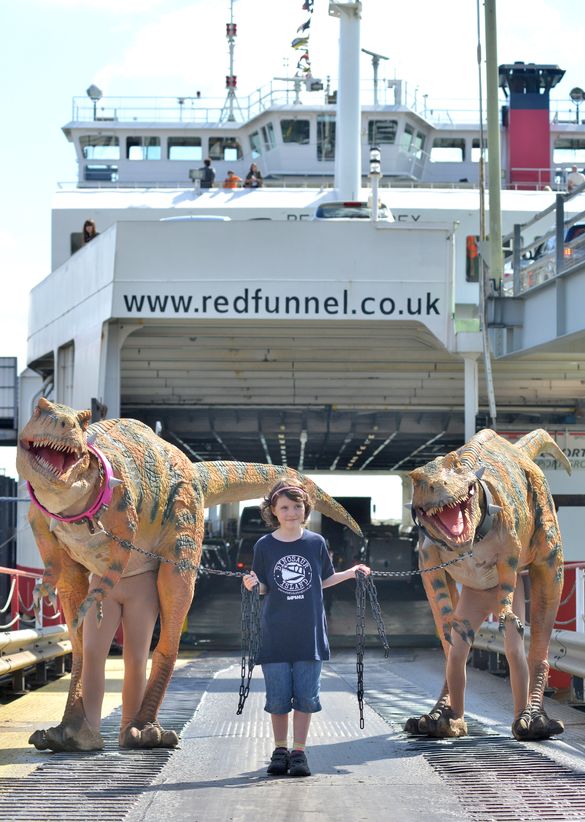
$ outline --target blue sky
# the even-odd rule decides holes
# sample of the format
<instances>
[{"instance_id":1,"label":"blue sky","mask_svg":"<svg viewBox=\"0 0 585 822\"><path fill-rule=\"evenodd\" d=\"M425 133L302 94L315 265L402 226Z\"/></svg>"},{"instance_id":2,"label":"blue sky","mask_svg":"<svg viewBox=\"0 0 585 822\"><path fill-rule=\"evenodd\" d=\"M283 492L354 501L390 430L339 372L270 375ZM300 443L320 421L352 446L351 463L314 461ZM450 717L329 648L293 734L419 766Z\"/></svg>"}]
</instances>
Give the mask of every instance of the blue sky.
<instances>
[{"instance_id":1,"label":"blue sky","mask_svg":"<svg viewBox=\"0 0 585 822\"><path fill-rule=\"evenodd\" d=\"M24 368L28 291L50 272L50 201L59 182L76 180L76 166L72 149L60 130L70 118L72 96L82 96L93 82L108 96L189 96L200 90L202 97L224 98L224 78L229 66L224 24L229 21L229 0L0 0L0 88L3 114L0 144L3 158L0 197L0 261L4 291L0 306L0 356L19 356L19 366ZM391 58L381 66L380 76L406 78L410 93L428 94L429 105L465 98L469 108L477 89L477 29L475 0L420 0L415 4L384 0L363 0L361 46ZM577 0L497 0L499 62L525 61L558 64L568 72L554 95L567 98L572 86L585 86L583 5ZM233 20L239 25L235 69L241 94L246 95L284 73L286 59L292 70L299 55L289 45L309 15L302 8L303 0L236 0ZM314 76L337 76L338 21L327 16L328 0L315 0L309 48ZM372 75L368 57L363 57L362 78ZM0 469L5 462L0 448Z\"/></svg>"}]
</instances>

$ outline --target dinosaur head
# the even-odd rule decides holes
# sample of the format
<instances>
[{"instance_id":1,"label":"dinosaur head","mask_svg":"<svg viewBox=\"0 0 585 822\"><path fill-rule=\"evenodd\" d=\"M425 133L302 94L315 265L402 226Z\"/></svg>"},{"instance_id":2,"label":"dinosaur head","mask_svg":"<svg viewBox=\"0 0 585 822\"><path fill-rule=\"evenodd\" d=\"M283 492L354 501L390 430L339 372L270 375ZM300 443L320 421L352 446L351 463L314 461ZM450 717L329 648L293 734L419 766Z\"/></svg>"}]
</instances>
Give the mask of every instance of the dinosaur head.
<instances>
[{"instance_id":1,"label":"dinosaur head","mask_svg":"<svg viewBox=\"0 0 585 822\"><path fill-rule=\"evenodd\" d=\"M17 451L17 469L20 476L31 483L35 489L38 485L53 490L57 490L71 487L88 469L90 458L85 435L91 415L89 411L76 411L66 406L52 403L44 398L40 398L34 410L31 418L20 433Z\"/></svg>"},{"instance_id":2,"label":"dinosaur head","mask_svg":"<svg viewBox=\"0 0 585 822\"><path fill-rule=\"evenodd\" d=\"M413 483L412 513L417 522L424 528L430 538L445 544L453 550L467 547L474 539L476 532L484 517L484 495L477 472L460 461L456 452L443 456L409 473Z\"/></svg>"}]
</instances>

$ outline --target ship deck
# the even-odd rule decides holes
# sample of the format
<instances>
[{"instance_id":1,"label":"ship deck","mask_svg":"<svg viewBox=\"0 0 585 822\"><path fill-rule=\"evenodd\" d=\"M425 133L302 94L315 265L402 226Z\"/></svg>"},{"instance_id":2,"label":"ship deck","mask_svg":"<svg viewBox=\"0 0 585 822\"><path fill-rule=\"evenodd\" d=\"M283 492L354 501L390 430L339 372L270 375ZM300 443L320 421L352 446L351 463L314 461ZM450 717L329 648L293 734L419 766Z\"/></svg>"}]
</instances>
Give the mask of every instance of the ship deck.
<instances>
[{"instance_id":1,"label":"ship deck","mask_svg":"<svg viewBox=\"0 0 585 822\"><path fill-rule=\"evenodd\" d=\"M261 814L274 820L387 819L408 822L460 820L564 820L585 819L585 716L578 710L546 699L547 713L566 722L563 736L540 743L517 743L510 735L512 709L509 680L469 667L466 711L470 735L459 741L406 737L402 729L405 719L430 709L443 683L442 649L405 644L410 623L424 629L423 601L415 591L381 592L382 604L392 648L389 659L370 641L365 656L364 729L360 729L356 695L355 653L336 638L356 635L350 594L334 602L330 622L333 651L331 661L324 665L322 684L323 711L314 716L307 751L313 775L309 778L269 777L265 773L272 746L269 720L263 710L264 692L261 672L256 669L243 715L236 716L240 678L240 653L215 647L229 642L212 630L221 613L223 623L233 625L239 597L226 589L196 596L184 642L197 646L183 650L160 713L162 725L180 730L181 744L178 750L120 751L116 745L120 710L122 663L120 657L109 658L103 727L106 744L104 752L83 754L54 754L33 750L26 742L32 730L59 722L69 681L65 676L0 708L0 821L67 820L143 821L165 819L213 822L248 820ZM232 630L230 643L235 646L237 637ZM368 625L369 639L376 629ZM433 641L427 630L427 646Z\"/></svg>"}]
</instances>

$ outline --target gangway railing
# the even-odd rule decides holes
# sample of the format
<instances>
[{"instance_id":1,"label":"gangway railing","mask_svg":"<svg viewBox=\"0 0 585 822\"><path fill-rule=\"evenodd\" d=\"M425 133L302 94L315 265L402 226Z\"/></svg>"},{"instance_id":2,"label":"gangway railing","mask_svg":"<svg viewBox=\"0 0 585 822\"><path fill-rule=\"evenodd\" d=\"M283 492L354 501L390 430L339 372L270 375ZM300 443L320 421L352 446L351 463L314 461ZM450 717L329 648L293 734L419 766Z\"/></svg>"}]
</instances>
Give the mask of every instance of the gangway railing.
<instances>
[{"instance_id":1,"label":"gangway railing","mask_svg":"<svg viewBox=\"0 0 585 822\"><path fill-rule=\"evenodd\" d=\"M571 561L564 564L566 578L565 587L569 589L561 602L550 641L548 661L553 670L570 675L573 679L568 685L572 693L571 697L574 702L584 702L583 681L585 677L585 562ZM499 628L498 619L493 617L484 622L476 633L473 645L473 650L486 652L496 655L504 655L504 637ZM530 644L530 625L525 625L524 642L527 652ZM527 602L527 613L529 613L529 596ZM497 662L492 668L498 668Z\"/></svg>"},{"instance_id":2,"label":"gangway railing","mask_svg":"<svg viewBox=\"0 0 585 822\"><path fill-rule=\"evenodd\" d=\"M515 225L513 231L502 238L505 259L504 272L500 296L517 297L522 295L550 280L563 276L585 262L585 232L577 235L573 239L567 240L569 230L572 226L585 222L585 209L569 218L565 219L565 204L578 195L585 192L585 183L570 193L557 194L553 204L524 223ZM534 227L540 224L544 226L539 234Z\"/></svg>"},{"instance_id":3,"label":"gangway railing","mask_svg":"<svg viewBox=\"0 0 585 822\"><path fill-rule=\"evenodd\" d=\"M33 673L37 681L46 681L46 665L50 662L56 662L56 675L65 674L65 657L71 653L72 649L67 626L62 620L62 614L43 598L35 612L33 600L33 588L42 578L42 574L18 569L0 567L0 574L8 575L10 579L9 593L5 601L0 607L0 678L12 677L12 686L15 691L23 692L25 684L25 678L28 673Z\"/></svg>"}]
</instances>

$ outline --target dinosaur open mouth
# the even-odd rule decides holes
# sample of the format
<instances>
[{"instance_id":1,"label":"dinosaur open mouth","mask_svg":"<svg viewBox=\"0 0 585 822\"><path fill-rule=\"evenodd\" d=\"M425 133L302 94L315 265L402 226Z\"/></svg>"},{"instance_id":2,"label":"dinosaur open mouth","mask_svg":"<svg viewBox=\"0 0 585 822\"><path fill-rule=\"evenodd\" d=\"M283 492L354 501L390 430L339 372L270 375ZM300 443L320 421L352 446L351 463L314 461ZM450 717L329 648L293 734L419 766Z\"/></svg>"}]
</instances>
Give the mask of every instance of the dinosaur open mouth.
<instances>
[{"instance_id":1,"label":"dinosaur open mouth","mask_svg":"<svg viewBox=\"0 0 585 822\"><path fill-rule=\"evenodd\" d=\"M20 445L28 453L34 468L42 473L57 477L64 475L82 458L75 449L63 443L53 442L46 440L21 440Z\"/></svg>"},{"instance_id":2,"label":"dinosaur open mouth","mask_svg":"<svg viewBox=\"0 0 585 822\"><path fill-rule=\"evenodd\" d=\"M471 485L467 496L462 499L455 501L441 507L432 508L425 511L419 510L417 514L423 524L427 523L431 524L451 541L458 544L467 542L473 535L471 512L472 499L475 494L475 486Z\"/></svg>"}]
</instances>

